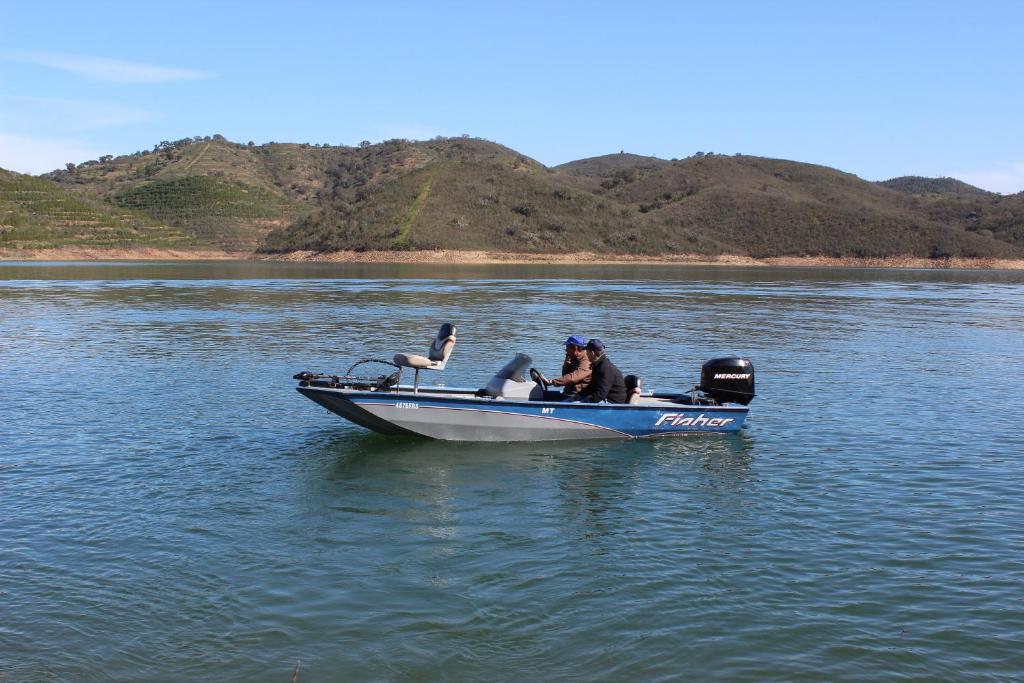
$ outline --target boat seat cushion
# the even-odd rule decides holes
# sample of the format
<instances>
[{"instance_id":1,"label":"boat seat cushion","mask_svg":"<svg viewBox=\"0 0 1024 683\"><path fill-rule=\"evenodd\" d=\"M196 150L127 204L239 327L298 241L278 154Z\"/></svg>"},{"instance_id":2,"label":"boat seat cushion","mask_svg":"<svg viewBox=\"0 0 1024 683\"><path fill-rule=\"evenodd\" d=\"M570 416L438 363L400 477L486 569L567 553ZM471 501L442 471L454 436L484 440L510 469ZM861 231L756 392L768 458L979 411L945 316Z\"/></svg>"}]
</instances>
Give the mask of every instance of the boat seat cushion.
<instances>
[{"instance_id":1,"label":"boat seat cushion","mask_svg":"<svg viewBox=\"0 0 1024 683\"><path fill-rule=\"evenodd\" d=\"M431 360L438 361L446 361L452 350L456 341L456 337L452 335L444 337L438 336L433 343L429 351L429 356Z\"/></svg>"},{"instance_id":2,"label":"boat seat cushion","mask_svg":"<svg viewBox=\"0 0 1024 683\"><path fill-rule=\"evenodd\" d=\"M394 355L393 361L397 366L422 369L430 368L436 364L428 358L423 356L412 354L399 353Z\"/></svg>"},{"instance_id":3,"label":"boat seat cushion","mask_svg":"<svg viewBox=\"0 0 1024 683\"><path fill-rule=\"evenodd\" d=\"M395 354L392 362L401 367L407 367L417 369L443 370L451 353L456 341L455 333L456 329L452 323L444 323L440 328L437 335L433 341L426 357L412 354Z\"/></svg>"}]
</instances>

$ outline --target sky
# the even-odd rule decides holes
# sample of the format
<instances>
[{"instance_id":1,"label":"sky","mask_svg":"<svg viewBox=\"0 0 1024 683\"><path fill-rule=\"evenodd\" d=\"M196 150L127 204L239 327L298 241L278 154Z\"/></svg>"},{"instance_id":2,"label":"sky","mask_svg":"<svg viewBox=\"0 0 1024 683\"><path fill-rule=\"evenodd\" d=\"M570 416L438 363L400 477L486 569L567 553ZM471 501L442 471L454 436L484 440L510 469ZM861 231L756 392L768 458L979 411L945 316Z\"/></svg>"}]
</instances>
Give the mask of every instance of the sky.
<instances>
[{"instance_id":1,"label":"sky","mask_svg":"<svg viewBox=\"0 0 1024 683\"><path fill-rule=\"evenodd\" d=\"M680 159L698 151L749 154L825 164L874 181L902 175L952 176L996 192L1024 191L1024 2L797 1L725 2L391 2L160 2L51 1L0 0L0 167L35 174L91 159L149 149L161 141L218 133L236 142L300 142L355 145L364 140L470 135L499 142L548 165L621 151Z\"/></svg>"}]
</instances>

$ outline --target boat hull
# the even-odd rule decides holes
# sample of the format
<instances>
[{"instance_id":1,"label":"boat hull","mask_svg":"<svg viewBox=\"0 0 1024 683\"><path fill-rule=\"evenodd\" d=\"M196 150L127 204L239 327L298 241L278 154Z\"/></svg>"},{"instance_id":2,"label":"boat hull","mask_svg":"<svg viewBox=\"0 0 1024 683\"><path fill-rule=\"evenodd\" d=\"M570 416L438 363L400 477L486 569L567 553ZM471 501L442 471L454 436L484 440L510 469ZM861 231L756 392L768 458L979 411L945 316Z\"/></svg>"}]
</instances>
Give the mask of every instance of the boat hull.
<instances>
[{"instance_id":1,"label":"boat hull","mask_svg":"<svg viewBox=\"0 0 1024 683\"><path fill-rule=\"evenodd\" d=\"M739 431L748 413L745 406L698 406L664 403L660 405L602 404L541 401L524 401L392 392L376 392L347 389L300 386L298 391L327 409L361 426L386 434L413 434L435 439L458 441L540 441L619 438L642 438L705 433L725 433Z\"/></svg>"}]
</instances>

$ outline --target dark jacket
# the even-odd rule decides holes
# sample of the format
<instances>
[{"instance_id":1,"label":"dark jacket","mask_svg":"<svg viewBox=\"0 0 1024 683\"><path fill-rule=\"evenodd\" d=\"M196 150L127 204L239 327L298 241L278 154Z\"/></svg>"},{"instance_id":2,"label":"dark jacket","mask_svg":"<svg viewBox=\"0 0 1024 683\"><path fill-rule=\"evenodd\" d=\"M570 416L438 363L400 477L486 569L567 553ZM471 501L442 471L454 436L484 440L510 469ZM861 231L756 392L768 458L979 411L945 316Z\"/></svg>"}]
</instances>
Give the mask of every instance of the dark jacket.
<instances>
[{"instance_id":1,"label":"dark jacket","mask_svg":"<svg viewBox=\"0 0 1024 683\"><path fill-rule=\"evenodd\" d=\"M579 393L582 401L595 403L606 400L610 403L626 403L627 395L624 379L621 371L604 355L603 355L594 361L591 367L592 374L590 383L586 389Z\"/></svg>"}]
</instances>

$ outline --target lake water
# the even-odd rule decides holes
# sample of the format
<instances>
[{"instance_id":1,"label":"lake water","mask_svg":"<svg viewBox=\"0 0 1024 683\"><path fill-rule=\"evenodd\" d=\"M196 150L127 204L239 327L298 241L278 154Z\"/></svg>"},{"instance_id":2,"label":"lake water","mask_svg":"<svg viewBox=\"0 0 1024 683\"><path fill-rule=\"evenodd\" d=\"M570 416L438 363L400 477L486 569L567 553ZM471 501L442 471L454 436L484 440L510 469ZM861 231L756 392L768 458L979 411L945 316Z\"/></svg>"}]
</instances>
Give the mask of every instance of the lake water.
<instances>
[{"instance_id":1,"label":"lake water","mask_svg":"<svg viewBox=\"0 0 1024 683\"><path fill-rule=\"evenodd\" d=\"M666 267L448 266L227 263L9 264L0 264L0 681L287 681L301 658L299 681L476 680L1022 680L1024 674L1024 273ZM561 359L560 341L571 333L603 337L613 360L657 390L690 387L707 357L736 352L754 359L759 392L740 435L651 441L542 444L450 444L376 435L352 426L297 394L290 376L302 369L342 372L352 359L424 351L440 321L457 322L459 341L441 381L450 386L479 386L518 350L551 374Z\"/></svg>"}]
</instances>

